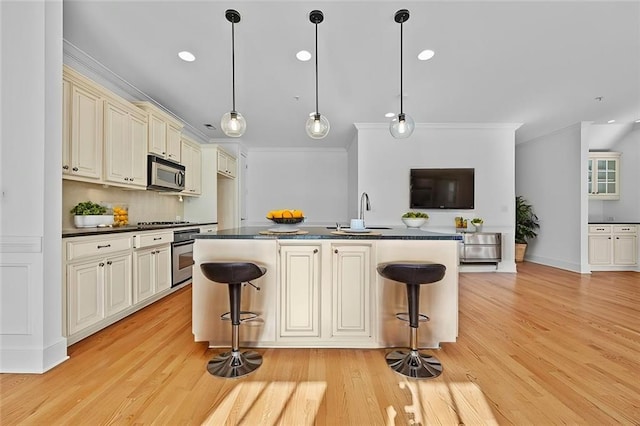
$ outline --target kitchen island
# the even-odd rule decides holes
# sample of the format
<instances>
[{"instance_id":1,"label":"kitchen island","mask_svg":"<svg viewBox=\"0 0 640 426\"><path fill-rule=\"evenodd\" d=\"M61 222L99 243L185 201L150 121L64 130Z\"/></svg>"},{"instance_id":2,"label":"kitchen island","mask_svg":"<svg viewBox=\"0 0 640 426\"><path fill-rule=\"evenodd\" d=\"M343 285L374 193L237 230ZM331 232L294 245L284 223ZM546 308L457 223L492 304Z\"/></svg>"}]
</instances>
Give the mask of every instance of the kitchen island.
<instances>
[{"instance_id":1,"label":"kitchen island","mask_svg":"<svg viewBox=\"0 0 640 426\"><path fill-rule=\"evenodd\" d=\"M351 234L322 227L301 227L297 233L270 233L266 227L246 227L196 235L194 250L192 331L196 341L208 341L211 347L230 346L231 323L220 318L229 308L227 285L212 282L203 277L199 264L209 261L250 261L267 268L267 273L250 285L243 286L241 308L247 318L240 327L241 347L316 347L361 348L398 347L408 346L409 324L396 318L396 314L408 311L405 285L384 279L377 274L376 264L393 261L428 261L444 264L448 270L440 282L421 286L420 311L431 319L419 327L419 342L421 347L439 347L441 342L456 342L458 330L458 244L462 237L458 234L445 234L405 228L375 229L368 233Z\"/></svg>"}]
</instances>

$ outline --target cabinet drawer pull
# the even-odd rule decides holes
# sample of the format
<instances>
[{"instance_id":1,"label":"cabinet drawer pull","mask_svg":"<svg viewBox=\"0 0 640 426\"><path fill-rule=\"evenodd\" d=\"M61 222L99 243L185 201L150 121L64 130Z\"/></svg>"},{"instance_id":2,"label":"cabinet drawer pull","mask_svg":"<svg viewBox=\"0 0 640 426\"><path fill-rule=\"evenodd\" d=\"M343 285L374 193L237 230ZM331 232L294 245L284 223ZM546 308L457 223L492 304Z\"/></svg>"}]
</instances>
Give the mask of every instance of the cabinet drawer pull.
<instances>
[{"instance_id":1,"label":"cabinet drawer pull","mask_svg":"<svg viewBox=\"0 0 640 426\"><path fill-rule=\"evenodd\" d=\"M154 241L158 240L162 240L162 237L154 237L153 239Z\"/></svg>"},{"instance_id":2,"label":"cabinet drawer pull","mask_svg":"<svg viewBox=\"0 0 640 426\"><path fill-rule=\"evenodd\" d=\"M111 244L106 244L108 245L99 245L98 244L97 249L105 248L107 248L111 247Z\"/></svg>"},{"instance_id":3,"label":"cabinet drawer pull","mask_svg":"<svg viewBox=\"0 0 640 426\"><path fill-rule=\"evenodd\" d=\"M606 229L602 228L596 228L596 230L600 231L604 231Z\"/></svg>"},{"instance_id":4,"label":"cabinet drawer pull","mask_svg":"<svg viewBox=\"0 0 640 426\"><path fill-rule=\"evenodd\" d=\"M632 229L628 228L622 228L622 231L629 231Z\"/></svg>"}]
</instances>

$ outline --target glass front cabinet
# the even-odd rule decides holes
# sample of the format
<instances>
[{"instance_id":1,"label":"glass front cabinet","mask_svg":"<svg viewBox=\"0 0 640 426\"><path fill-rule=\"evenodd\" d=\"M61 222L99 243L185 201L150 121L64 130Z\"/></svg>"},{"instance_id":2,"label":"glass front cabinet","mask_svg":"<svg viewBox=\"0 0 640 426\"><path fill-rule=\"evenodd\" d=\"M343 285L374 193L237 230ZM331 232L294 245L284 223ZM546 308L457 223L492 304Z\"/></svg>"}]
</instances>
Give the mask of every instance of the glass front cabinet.
<instances>
[{"instance_id":1,"label":"glass front cabinet","mask_svg":"<svg viewBox=\"0 0 640 426\"><path fill-rule=\"evenodd\" d=\"M616 152L590 152L588 164L588 191L590 199L613 200L617 200L620 196L620 184L619 180L620 172L620 153Z\"/></svg>"}]
</instances>

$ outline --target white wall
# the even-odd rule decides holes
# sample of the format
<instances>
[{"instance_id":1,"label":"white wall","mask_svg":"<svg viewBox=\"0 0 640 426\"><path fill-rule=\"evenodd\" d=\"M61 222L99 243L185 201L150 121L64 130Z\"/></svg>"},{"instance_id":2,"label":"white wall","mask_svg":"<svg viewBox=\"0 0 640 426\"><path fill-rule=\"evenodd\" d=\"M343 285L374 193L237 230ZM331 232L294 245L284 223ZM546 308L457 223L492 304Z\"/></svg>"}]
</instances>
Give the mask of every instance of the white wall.
<instances>
[{"instance_id":1,"label":"white wall","mask_svg":"<svg viewBox=\"0 0 640 426\"><path fill-rule=\"evenodd\" d=\"M515 270L513 250L514 202L515 193L514 180L514 143L516 124L419 124L410 139L398 140L391 137L387 124L358 124L358 193L367 192L370 197L372 210L365 215L366 224L402 226L401 215L409 209L409 173L411 168L475 168L475 210L424 210L431 216L423 229L444 232L455 232L454 216L469 218L479 216L485 219L484 228L485 232L501 232L503 236L503 260L500 270Z\"/></svg>"},{"instance_id":2,"label":"white wall","mask_svg":"<svg viewBox=\"0 0 640 426\"><path fill-rule=\"evenodd\" d=\"M589 272L587 253L587 216L586 169L588 150L587 137L583 137L583 128L588 132L588 124L579 123L574 125L516 146L516 194L524 197L533 207L540 220L540 227L537 238L529 242L526 256L527 260L577 272Z\"/></svg>"},{"instance_id":3,"label":"white wall","mask_svg":"<svg viewBox=\"0 0 640 426\"><path fill-rule=\"evenodd\" d=\"M0 3L1 77L0 83L1 103L1 120L0 183L2 190L0 223L0 372L44 372L66 359L66 339L62 338L61 267L61 218L62 86L62 3L58 1L36 1L24 2L4 1Z\"/></svg>"},{"instance_id":4,"label":"white wall","mask_svg":"<svg viewBox=\"0 0 640 426\"><path fill-rule=\"evenodd\" d=\"M248 188L250 197L247 225L262 225L270 223L265 217L269 210L286 208L303 210L307 219L306 224L333 224L337 221L346 221L348 217L347 212L347 151L340 149L317 148L319 149L253 149L249 151Z\"/></svg>"},{"instance_id":5,"label":"white wall","mask_svg":"<svg viewBox=\"0 0 640 426\"><path fill-rule=\"evenodd\" d=\"M632 131L618 143L612 147L612 151L621 152L620 165L620 199L613 201L602 201L603 207L603 219L611 217L616 221L631 221L636 222L640 221L640 125L636 125Z\"/></svg>"}]
</instances>

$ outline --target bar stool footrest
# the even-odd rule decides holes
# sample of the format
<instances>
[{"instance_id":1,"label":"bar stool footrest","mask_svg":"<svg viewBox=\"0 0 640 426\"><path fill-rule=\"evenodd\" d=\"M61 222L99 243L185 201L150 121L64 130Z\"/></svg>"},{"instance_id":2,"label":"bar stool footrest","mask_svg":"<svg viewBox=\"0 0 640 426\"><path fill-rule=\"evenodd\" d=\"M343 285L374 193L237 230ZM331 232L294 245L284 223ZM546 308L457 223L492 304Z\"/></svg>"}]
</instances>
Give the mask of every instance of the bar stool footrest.
<instances>
[{"instance_id":1,"label":"bar stool footrest","mask_svg":"<svg viewBox=\"0 0 640 426\"><path fill-rule=\"evenodd\" d=\"M399 320L403 321L408 322L410 321L408 312L400 312L395 314L395 317ZM425 322L430 321L430 319L427 315L423 314L419 313L421 314L418 314L418 321L421 322Z\"/></svg>"},{"instance_id":2,"label":"bar stool footrest","mask_svg":"<svg viewBox=\"0 0 640 426\"><path fill-rule=\"evenodd\" d=\"M245 321L250 321L254 320L259 317L259 314L251 311L241 311L240 314L240 321L241 323ZM220 319L224 321L231 321L230 314L230 312L226 312L221 315L220 314Z\"/></svg>"}]
</instances>

